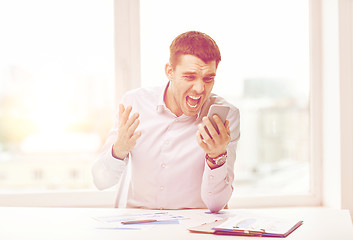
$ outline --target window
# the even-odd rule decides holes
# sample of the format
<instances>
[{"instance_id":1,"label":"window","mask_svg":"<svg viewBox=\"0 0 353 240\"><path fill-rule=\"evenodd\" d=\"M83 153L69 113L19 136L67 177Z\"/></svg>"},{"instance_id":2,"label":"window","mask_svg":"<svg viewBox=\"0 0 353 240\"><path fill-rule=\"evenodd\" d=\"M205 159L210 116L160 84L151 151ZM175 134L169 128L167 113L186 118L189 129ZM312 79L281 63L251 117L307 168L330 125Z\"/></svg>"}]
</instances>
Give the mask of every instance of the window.
<instances>
[{"instance_id":1,"label":"window","mask_svg":"<svg viewBox=\"0 0 353 240\"><path fill-rule=\"evenodd\" d=\"M164 67L169 57L169 44L180 33L191 30L198 30L209 34L218 43L222 56L222 60L218 68L214 92L224 97L240 109L241 117L241 136L238 147L235 169L236 183L235 196L249 197L253 196L304 195L312 193L313 179L310 168L312 162L310 145L310 117L309 98L310 94L309 29L309 1L258 0L242 1L191 1L183 0L176 2L161 0L140 1L141 9L141 79L143 87L166 84L167 80L164 74Z\"/></svg>"},{"instance_id":2,"label":"window","mask_svg":"<svg viewBox=\"0 0 353 240\"><path fill-rule=\"evenodd\" d=\"M59 192L39 193L42 200L39 206L105 206L114 204L115 195L114 191L96 192L83 192L76 189L90 189L92 185L90 167L112 124L115 112L116 102L125 91L140 85L145 87L166 84L164 66L169 56L169 45L177 34L190 30L199 30L212 36L219 45L222 55L222 60L218 69L214 92L225 97L241 110L241 137L236 165L236 183L235 198L243 197L252 205L273 205L273 195L282 195L287 202L298 204L296 196L315 194L320 183L317 152L321 153L320 141L312 141L321 136L321 125L312 123L321 120L320 110L312 105L319 104L321 91L314 87L321 81L320 45L312 44L309 54L309 14L312 18L311 41L321 40L318 1L310 1L312 6L310 15L307 1L255 0L241 1L223 0L219 1L209 0L180 1L160 0L93 0L35 1L14 0L0 3L0 27L2 31L0 48L0 189L13 191L48 189L74 189L68 194ZM38 194L1 195L0 203L23 204L17 199L25 197L28 204L38 206ZM261 203L249 200L253 195L261 196ZM140 81L139 47L141 47L141 85ZM276 201L277 206L286 204Z\"/></svg>"},{"instance_id":3,"label":"window","mask_svg":"<svg viewBox=\"0 0 353 240\"><path fill-rule=\"evenodd\" d=\"M114 77L114 14L112 0L72 0L55 1L35 0L31 1L21 0L0 2L0 27L2 34L0 47L0 189L12 191L59 189L88 189L92 187L92 180L90 176L90 167L107 135L115 114Z\"/></svg>"}]
</instances>

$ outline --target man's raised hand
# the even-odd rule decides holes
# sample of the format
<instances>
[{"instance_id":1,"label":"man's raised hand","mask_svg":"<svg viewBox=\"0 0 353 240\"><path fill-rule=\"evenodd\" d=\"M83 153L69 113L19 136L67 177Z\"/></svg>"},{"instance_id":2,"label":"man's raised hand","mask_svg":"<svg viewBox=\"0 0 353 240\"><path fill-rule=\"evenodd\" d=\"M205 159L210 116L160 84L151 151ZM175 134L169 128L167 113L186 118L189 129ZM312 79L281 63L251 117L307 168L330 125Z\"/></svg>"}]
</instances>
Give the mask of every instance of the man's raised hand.
<instances>
[{"instance_id":1,"label":"man's raised hand","mask_svg":"<svg viewBox=\"0 0 353 240\"><path fill-rule=\"evenodd\" d=\"M141 132L136 130L140 122L138 118L140 114L135 113L129 118L132 108L133 107L129 106L125 109L124 105L120 104L119 107L119 113L118 134L118 138L113 146L112 153L115 158L124 159L128 154L134 147L138 138L141 136Z\"/></svg>"}]
</instances>

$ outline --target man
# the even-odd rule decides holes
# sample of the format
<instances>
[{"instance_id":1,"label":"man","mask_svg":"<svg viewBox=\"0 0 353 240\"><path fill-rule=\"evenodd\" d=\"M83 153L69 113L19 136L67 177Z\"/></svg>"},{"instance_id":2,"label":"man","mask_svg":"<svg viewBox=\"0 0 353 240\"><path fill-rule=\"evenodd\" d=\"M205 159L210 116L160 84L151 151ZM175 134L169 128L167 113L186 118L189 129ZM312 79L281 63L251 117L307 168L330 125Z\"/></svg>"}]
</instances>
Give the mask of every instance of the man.
<instances>
[{"instance_id":1,"label":"man","mask_svg":"<svg viewBox=\"0 0 353 240\"><path fill-rule=\"evenodd\" d=\"M232 184L234 177L234 163L236 155L236 147L239 136L239 110L227 102L223 98L211 93L215 80L217 66L221 59L218 47L214 40L204 33L192 31L179 35L172 43L170 47L170 61L165 67L165 72L169 81L164 88L140 89L131 91L125 95L119 107L119 114L104 146L102 153L93 166L92 171L95 184L98 189L103 189L116 185L126 168L127 164L131 164L131 175L127 203L127 207L158 209L206 208L215 213L225 207L230 198L233 190ZM206 115L212 104L231 106L224 125L217 115L213 116L218 128L217 132Z\"/></svg>"}]
</instances>

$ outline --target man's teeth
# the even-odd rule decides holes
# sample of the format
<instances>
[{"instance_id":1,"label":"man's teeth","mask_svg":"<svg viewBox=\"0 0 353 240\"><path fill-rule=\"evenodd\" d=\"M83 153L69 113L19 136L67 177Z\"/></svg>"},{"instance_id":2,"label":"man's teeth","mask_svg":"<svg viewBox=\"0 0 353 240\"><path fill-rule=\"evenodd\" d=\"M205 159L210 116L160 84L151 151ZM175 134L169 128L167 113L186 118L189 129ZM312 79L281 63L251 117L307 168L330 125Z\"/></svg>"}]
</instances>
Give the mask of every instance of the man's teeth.
<instances>
[{"instance_id":1,"label":"man's teeth","mask_svg":"<svg viewBox=\"0 0 353 240\"><path fill-rule=\"evenodd\" d=\"M197 107L197 103L196 105L191 105L191 104L187 102L188 106L193 107L191 108L196 108Z\"/></svg>"},{"instance_id":2,"label":"man's teeth","mask_svg":"<svg viewBox=\"0 0 353 240\"><path fill-rule=\"evenodd\" d=\"M189 106L192 108L196 108L198 105L199 101L201 98L201 96L197 97L192 96L188 96L189 99L191 99L191 104L188 100L186 101L188 105Z\"/></svg>"},{"instance_id":3,"label":"man's teeth","mask_svg":"<svg viewBox=\"0 0 353 240\"><path fill-rule=\"evenodd\" d=\"M189 96L191 99L198 100L201 98L200 96L198 97Z\"/></svg>"}]
</instances>

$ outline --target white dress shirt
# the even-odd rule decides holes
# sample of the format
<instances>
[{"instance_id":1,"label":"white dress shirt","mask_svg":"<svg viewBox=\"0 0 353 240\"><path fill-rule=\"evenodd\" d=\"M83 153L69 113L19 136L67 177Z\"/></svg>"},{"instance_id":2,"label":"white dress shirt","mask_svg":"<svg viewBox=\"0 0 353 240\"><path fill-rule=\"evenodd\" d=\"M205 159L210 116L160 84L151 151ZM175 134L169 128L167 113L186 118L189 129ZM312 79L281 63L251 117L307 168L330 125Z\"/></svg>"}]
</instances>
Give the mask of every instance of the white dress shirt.
<instances>
[{"instance_id":1,"label":"white dress shirt","mask_svg":"<svg viewBox=\"0 0 353 240\"><path fill-rule=\"evenodd\" d=\"M131 164L131 176L126 207L157 209L209 208L213 213L219 211L226 205L232 194L233 188L232 184L234 179L234 164L236 156L236 148L239 137L239 112L237 108L226 102L223 98L211 93L200 112L197 116L190 116L182 115L178 117L167 108L163 100L165 88L138 89L131 91L124 96L122 103L126 107L132 105L132 114L137 111L140 115L140 123L137 130L141 131L141 135L133 149L123 161L112 157L112 147L117 138L118 128L118 115L100 155L92 168L94 182L97 188L102 190L116 185L128 164ZM202 121L202 117L206 116L209 108L213 104L227 105L231 107L227 118L230 122L231 140L227 149L228 155L226 163L221 167L211 170L205 160L205 152L199 145L196 138L197 127Z\"/></svg>"}]
</instances>

